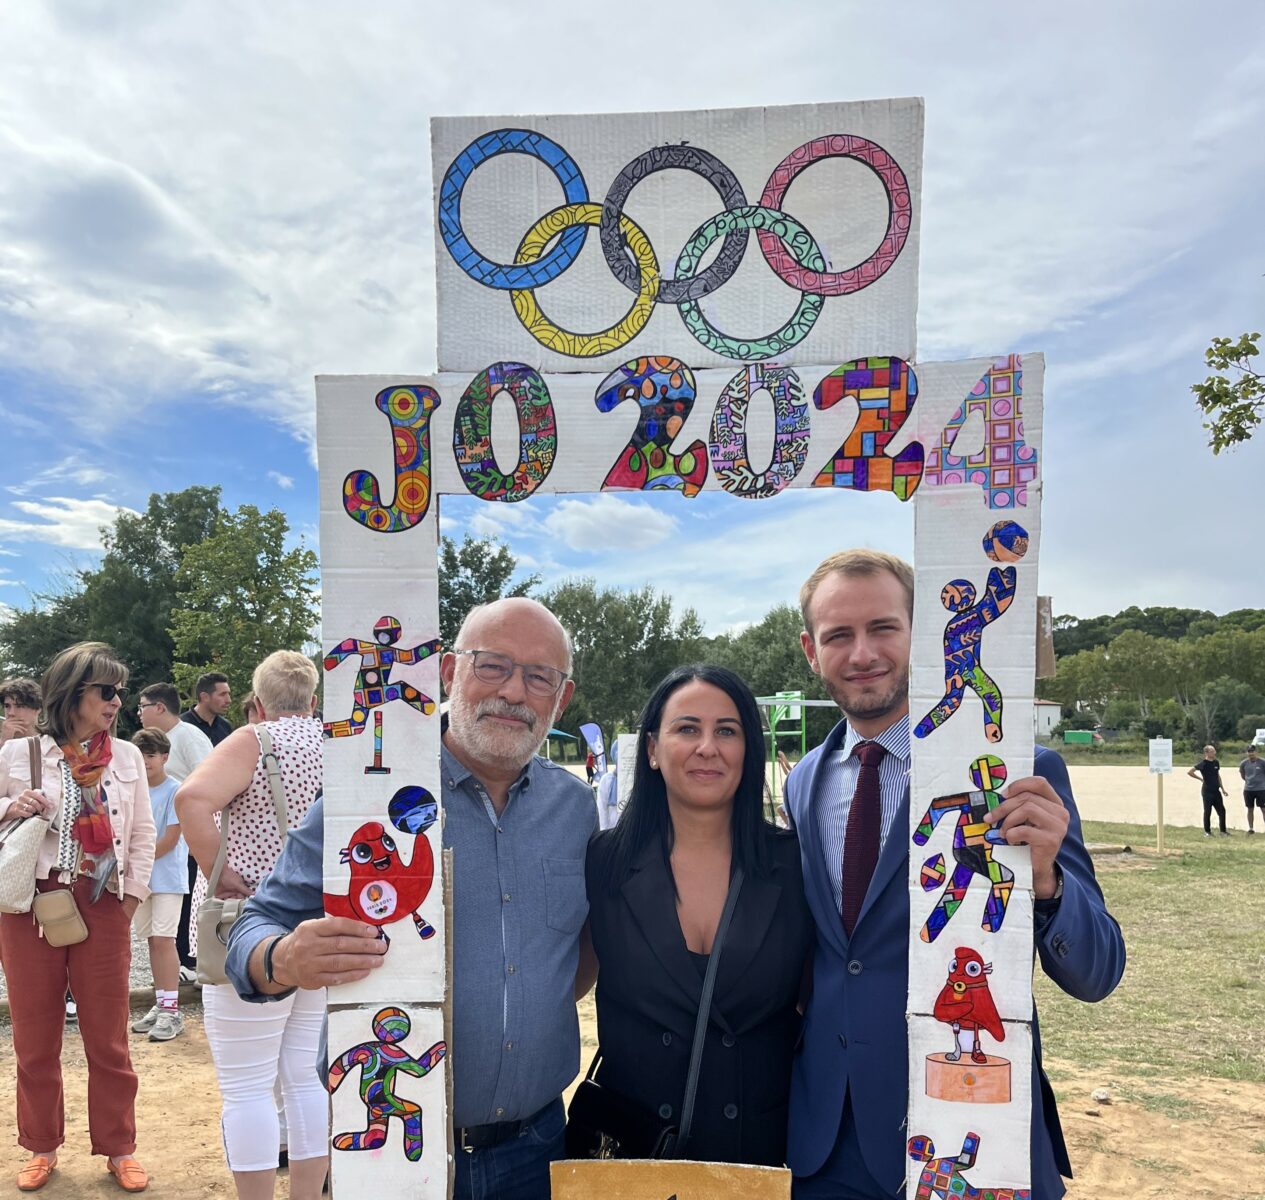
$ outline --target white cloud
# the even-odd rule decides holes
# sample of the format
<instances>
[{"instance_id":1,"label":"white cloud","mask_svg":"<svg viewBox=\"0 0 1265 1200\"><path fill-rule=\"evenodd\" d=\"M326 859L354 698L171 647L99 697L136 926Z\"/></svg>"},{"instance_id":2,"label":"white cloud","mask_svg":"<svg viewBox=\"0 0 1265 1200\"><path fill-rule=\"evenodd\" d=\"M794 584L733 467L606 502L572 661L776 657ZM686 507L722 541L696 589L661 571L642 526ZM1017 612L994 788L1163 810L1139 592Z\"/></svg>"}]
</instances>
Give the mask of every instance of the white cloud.
<instances>
[{"instance_id":1,"label":"white cloud","mask_svg":"<svg viewBox=\"0 0 1265 1200\"><path fill-rule=\"evenodd\" d=\"M11 507L35 519L28 521L0 518L0 537L15 541L33 541L74 549L99 551L101 547L100 528L111 526L119 512L135 513L131 509L97 500L86 500L63 497L48 497L41 501L14 501Z\"/></svg>"},{"instance_id":2,"label":"white cloud","mask_svg":"<svg viewBox=\"0 0 1265 1200\"><path fill-rule=\"evenodd\" d=\"M280 488L284 490L289 490L293 489L295 480L290 476L274 470L267 471L267 477L275 483Z\"/></svg>"},{"instance_id":3,"label":"white cloud","mask_svg":"<svg viewBox=\"0 0 1265 1200\"><path fill-rule=\"evenodd\" d=\"M101 468L92 466L80 466L68 460L53 465L41 471L20 483L6 485L5 490L15 495L23 496L46 491L49 485L69 482L85 487L104 482L111 478L110 474Z\"/></svg>"},{"instance_id":4,"label":"white cloud","mask_svg":"<svg viewBox=\"0 0 1265 1200\"><path fill-rule=\"evenodd\" d=\"M641 550L657 545L672 536L678 524L674 517L647 505L626 500L607 492L590 499L563 499L543 522L545 530L575 550L601 552L614 548Z\"/></svg>"}]
</instances>

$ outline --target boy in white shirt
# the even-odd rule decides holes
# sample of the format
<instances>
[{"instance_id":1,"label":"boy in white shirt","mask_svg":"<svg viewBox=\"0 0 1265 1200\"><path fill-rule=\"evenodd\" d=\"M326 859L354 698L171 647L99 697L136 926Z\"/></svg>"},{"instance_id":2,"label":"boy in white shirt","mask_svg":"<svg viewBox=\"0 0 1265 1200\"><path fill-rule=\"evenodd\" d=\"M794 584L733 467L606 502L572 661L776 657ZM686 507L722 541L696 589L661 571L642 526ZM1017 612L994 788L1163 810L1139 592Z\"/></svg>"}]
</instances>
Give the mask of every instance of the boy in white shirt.
<instances>
[{"instance_id":1,"label":"boy in white shirt","mask_svg":"<svg viewBox=\"0 0 1265 1200\"><path fill-rule=\"evenodd\" d=\"M188 851L174 813L174 797L179 781L166 775L166 763L172 746L166 734L157 728L144 728L131 739L143 753L157 838L149 897L135 910L134 927L138 936L147 938L155 990L156 1004L131 1026L133 1032L148 1033L150 1041L169 1041L184 1030L178 1006L179 961L175 944L184 894L188 891Z\"/></svg>"}]
</instances>

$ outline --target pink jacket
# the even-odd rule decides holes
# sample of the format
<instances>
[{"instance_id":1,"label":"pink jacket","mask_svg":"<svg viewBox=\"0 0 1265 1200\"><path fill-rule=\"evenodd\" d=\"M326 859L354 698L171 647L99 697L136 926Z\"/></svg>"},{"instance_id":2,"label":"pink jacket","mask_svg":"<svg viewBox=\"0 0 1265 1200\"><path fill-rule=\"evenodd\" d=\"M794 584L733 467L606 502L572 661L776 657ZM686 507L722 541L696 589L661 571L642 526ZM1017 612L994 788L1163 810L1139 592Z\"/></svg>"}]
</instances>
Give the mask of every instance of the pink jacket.
<instances>
[{"instance_id":1,"label":"pink jacket","mask_svg":"<svg viewBox=\"0 0 1265 1200\"><path fill-rule=\"evenodd\" d=\"M149 881L154 859L155 831L143 758L139 749L129 742L114 738L112 742L112 759L103 779L113 832L120 900L127 894L143 901L149 894ZM17 738L0 745L0 820L4 819L14 799L32 786L27 738ZM59 810L62 798L62 752L51 736L42 736L42 792ZM57 870L57 834L50 827L41 847L36 876L43 879Z\"/></svg>"}]
</instances>

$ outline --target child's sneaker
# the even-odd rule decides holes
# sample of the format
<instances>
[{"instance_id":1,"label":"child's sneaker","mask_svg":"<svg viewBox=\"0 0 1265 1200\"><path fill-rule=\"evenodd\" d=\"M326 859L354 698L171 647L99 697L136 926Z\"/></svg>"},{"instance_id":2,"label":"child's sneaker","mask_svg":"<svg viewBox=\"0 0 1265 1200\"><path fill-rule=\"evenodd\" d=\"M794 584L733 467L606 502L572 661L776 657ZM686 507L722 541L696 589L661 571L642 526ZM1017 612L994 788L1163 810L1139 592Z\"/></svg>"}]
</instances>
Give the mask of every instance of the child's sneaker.
<instances>
[{"instance_id":1,"label":"child's sneaker","mask_svg":"<svg viewBox=\"0 0 1265 1200\"><path fill-rule=\"evenodd\" d=\"M158 1005L154 1005L148 1012L131 1024L131 1031L137 1033L148 1033L153 1027L161 1010Z\"/></svg>"},{"instance_id":2,"label":"child's sneaker","mask_svg":"<svg viewBox=\"0 0 1265 1200\"><path fill-rule=\"evenodd\" d=\"M183 1019L178 1011L166 1010L159 1010L158 1014L149 1031L149 1041L160 1042L171 1040L178 1036L183 1030Z\"/></svg>"}]
</instances>

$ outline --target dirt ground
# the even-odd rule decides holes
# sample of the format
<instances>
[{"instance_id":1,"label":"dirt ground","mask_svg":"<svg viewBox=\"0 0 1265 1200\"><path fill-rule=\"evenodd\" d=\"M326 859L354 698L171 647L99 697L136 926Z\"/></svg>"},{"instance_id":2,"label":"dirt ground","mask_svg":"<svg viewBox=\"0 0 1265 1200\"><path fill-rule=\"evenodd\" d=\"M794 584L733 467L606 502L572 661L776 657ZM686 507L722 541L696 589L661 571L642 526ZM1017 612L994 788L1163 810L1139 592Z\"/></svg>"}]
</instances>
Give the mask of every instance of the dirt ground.
<instances>
[{"instance_id":1,"label":"dirt ground","mask_svg":"<svg viewBox=\"0 0 1265 1200\"><path fill-rule=\"evenodd\" d=\"M1046 1060L1057 1093L1076 1178L1069 1186L1069 1200L1195 1200L1265 1200L1265 1085L1196 1078L1169 1082L1156 1078L1138 1079L1137 1064L1123 1064L1119 1081L1100 1067L1087 1071L1070 1062ZM186 1007L186 1033L171 1043L155 1044L138 1035L132 1039L133 1061L142 1080L138 1102L139 1157L152 1175L151 1195L176 1198L232 1197L235 1191L224 1163L218 1125L219 1099L199 1008ZM86 1126L86 1066L77 1034L70 1033L63 1053L68 1135L57 1170L43 1195L64 1200L122 1195L104 1170L104 1160L90 1158ZM1072 782L1083 815L1088 819L1142 823L1155 821L1155 781L1143 767L1072 767ZM1197 825L1201 813L1197 784L1174 774L1166 779L1166 824ZM14 1145L11 1091L0 1103L0 1179L13 1178L26 1154ZM0 1026L0 1080L13 1080L12 1041L6 1024ZM586 1066L595 1041L591 999L581 1007ZM1233 828L1245 828L1242 806L1233 803L1226 804ZM1105 1087L1112 1095L1109 1105L1093 1102L1092 1093ZM276 1189L279 1198L288 1194L284 1182Z\"/></svg>"},{"instance_id":2,"label":"dirt ground","mask_svg":"<svg viewBox=\"0 0 1265 1200\"><path fill-rule=\"evenodd\" d=\"M1168 1086L1158 1079L1118 1086L1100 1071L1092 1074L1056 1060L1049 1064L1060 1098L1060 1109L1077 1178L1069 1187L1069 1200L1189 1200L1203 1196L1220 1200L1261 1200L1265 1191L1256 1181L1265 1171L1265 1085L1195 1079ZM199 1010L188 1009L186 1033L171 1043L158 1044L133 1036L133 1060L142 1082L138 1101L139 1157L151 1174L151 1195L172 1198L233 1197L232 1180L224 1164L218 1129L219 1098ZM104 1160L89 1155L85 1116L86 1067L77 1035L69 1033L63 1054L67 1108L67 1138L56 1173L42 1194L53 1200L121 1196L105 1172ZM13 1178L26 1155L5 1136L0 1151L0 1177ZM13 1079L12 1045L5 1029L0 1039L0 1078ZM1094 1103L1091 1093L1106 1086L1113 1094L1112 1104ZM592 1045L592 1005L585 1005L585 1042ZM10 1108L2 1119L12 1129ZM283 1182L276 1195L288 1194Z\"/></svg>"}]
</instances>

